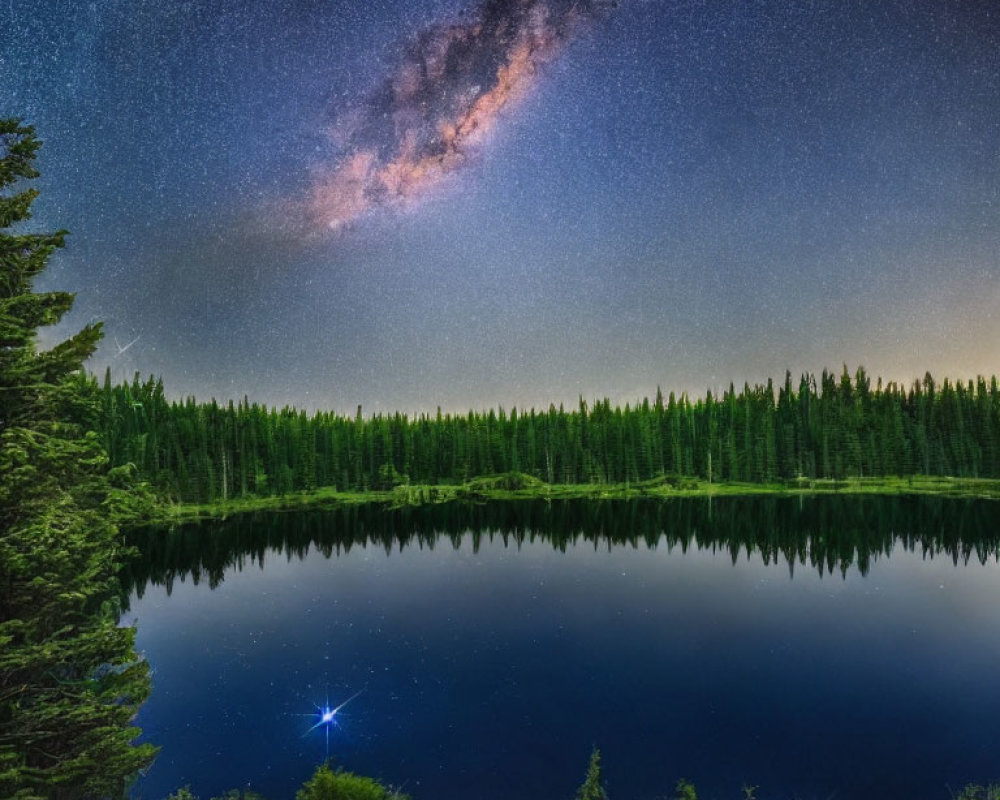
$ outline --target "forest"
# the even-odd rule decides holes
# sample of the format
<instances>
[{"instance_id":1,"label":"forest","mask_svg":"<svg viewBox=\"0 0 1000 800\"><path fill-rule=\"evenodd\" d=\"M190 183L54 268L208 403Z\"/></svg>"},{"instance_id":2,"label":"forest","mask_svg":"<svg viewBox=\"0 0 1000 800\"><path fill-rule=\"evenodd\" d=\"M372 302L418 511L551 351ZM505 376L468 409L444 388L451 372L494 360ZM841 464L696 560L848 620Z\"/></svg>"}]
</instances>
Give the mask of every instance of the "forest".
<instances>
[{"instance_id":1,"label":"forest","mask_svg":"<svg viewBox=\"0 0 1000 800\"><path fill-rule=\"evenodd\" d=\"M588 404L582 397L576 408L519 409L411 416L399 413L364 416L360 405L354 415L264 407L245 398L239 404L168 400L162 381L152 377L115 385L107 372L101 390L100 430L113 465L131 464L162 498L184 503L210 503L235 497L275 495L331 487L341 491L379 491L407 484L460 484L476 477L521 473L551 484L617 484L689 476L711 481L765 483L812 479L929 475L974 478L1000 478L1000 388L997 377L938 383L929 373L908 387L873 380L861 366L851 375L846 365L841 373L803 374L796 384L788 372L776 389L773 381L696 398L671 393L620 407L605 399Z\"/></svg>"}]
</instances>

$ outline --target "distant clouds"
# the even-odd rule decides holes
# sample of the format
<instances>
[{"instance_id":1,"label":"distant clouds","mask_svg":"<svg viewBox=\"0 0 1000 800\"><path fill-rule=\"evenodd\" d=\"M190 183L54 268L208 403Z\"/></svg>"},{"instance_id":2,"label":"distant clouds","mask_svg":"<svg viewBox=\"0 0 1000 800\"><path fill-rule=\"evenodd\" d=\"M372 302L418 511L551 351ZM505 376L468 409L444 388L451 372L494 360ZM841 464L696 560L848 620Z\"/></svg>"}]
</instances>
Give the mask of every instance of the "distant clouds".
<instances>
[{"instance_id":1,"label":"distant clouds","mask_svg":"<svg viewBox=\"0 0 1000 800\"><path fill-rule=\"evenodd\" d=\"M559 54L584 23L600 9L614 4L592 0L486 0L470 15L422 30L411 42L397 67L360 106L343 114L331 134L341 153L339 160L316 171L309 202L309 213L314 223L337 230L374 208L401 205L416 199L447 176L465 165L504 112L523 98L535 83L542 66Z\"/></svg>"}]
</instances>

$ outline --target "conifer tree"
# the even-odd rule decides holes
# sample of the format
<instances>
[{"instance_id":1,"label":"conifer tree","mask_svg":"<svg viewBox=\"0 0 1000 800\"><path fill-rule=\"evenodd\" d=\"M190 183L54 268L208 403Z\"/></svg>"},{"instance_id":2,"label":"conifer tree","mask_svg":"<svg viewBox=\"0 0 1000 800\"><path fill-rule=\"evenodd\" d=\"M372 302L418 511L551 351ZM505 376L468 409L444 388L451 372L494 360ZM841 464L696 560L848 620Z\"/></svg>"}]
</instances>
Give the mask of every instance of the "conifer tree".
<instances>
[{"instance_id":1,"label":"conifer tree","mask_svg":"<svg viewBox=\"0 0 1000 800\"><path fill-rule=\"evenodd\" d=\"M296 793L296 800L410 800L408 796L387 787L374 779L348 772L332 770L329 765L323 764L317 768L313 775Z\"/></svg>"},{"instance_id":2,"label":"conifer tree","mask_svg":"<svg viewBox=\"0 0 1000 800\"><path fill-rule=\"evenodd\" d=\"M576 800L608 800L608 796L604 788L602 780L600 760L600 751L595 747L592 752L588 766L587 774L584 782L578 790Z\"/></svg>"},{"instance_id":3,"label":"conifer tree","mask_svg":"<svg viewBox=\"0 0 1000 800\"><path fill-rule=\"evenodd\" d=\"M90 325L51 349L40 352L36 346L38 327L56 324L72 305L74 295L63 292L34 293L32 284L52 253L63 244L66 233L20 233L14 229L29 218L35 190L14 191L11 187L38 174L33 164L39 144L32 128L15 119L0 120L0 796L7 798L89 798L121 795L129 777L150 762L154 749L130 745L139 731L129 725L149 689L148 667L133 651L134 630L117 626L117 573L123 553L118 531L111 521L115 497L109 482L106 455L94 427L98 412L96 383L82 374L82 362L93 352L101 335L100 325Z\"/></svg>"}]
</instances>

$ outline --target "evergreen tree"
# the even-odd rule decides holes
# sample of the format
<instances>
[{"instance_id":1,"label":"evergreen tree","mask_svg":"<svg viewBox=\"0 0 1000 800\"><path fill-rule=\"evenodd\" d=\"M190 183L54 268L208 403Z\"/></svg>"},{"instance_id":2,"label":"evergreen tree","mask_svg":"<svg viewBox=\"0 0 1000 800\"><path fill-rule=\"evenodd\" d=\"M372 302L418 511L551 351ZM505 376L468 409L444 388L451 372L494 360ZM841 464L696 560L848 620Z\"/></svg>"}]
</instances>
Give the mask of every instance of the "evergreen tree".
<instances>
[{"instance_id":1,"label":"evergreen tree","mask_svg":"<svg viewBox=\"0 0 1000 800\"><path fill-rule=\"evenodd\" d=\"M350 772L334 771L326 764L317 768L314 774L296 793L296 800L409 800L408 796L391 790L372 778L356 775Z\"/></svg>"},{"instance_id":2,"label":"evergreen tree","mask_svg":"<svg viewBox=\"0 0 1000 800\"><path fill-rule=\"evenodd\" d=\"M675 788L675 796L676 800L697 800L697 793L694 784L684 779L679 779Z\"/></svg>"},{"instance_id":3,"label":"evergreen tree","mask_svg":"<svg viewBox=\"0 0 1000 800\"><path fill-rule=\"evenodd\" d=\"M119 535L112 521L116 497L108 480L107 457L94 427L99 409L96 382L81 375L82 363L93 351L101 335L100 325L91 325L46 352L36 350L37 328L56 323L72 306L73 295L61 292L35 293L31 286L54 250L62 246L66 233L16 233L11 228L29 219L35 190L8 191L17 181L38 176L33 163L39 143L30 127L10 118L0 121L0 796L7 798L89 798L121 795L129 779L152 760L152 746L132 747L131 740L140 732L129 723L149 691L149 669L133 650L134 629L117 627L117 573L123 554Z\"/></svg>"},{"instance_id":4,"label":"evergreen tree","mask_svg":"<svg viewBox=\"0 0 1000 800\"><path fill-rule=\"evenodd\" d=\"M576 798L579 800L608 800L608 796L603 786L600 761L600 752L595 746L591 755L585 780L578 790Z\"/></svg>"}]
</instances>

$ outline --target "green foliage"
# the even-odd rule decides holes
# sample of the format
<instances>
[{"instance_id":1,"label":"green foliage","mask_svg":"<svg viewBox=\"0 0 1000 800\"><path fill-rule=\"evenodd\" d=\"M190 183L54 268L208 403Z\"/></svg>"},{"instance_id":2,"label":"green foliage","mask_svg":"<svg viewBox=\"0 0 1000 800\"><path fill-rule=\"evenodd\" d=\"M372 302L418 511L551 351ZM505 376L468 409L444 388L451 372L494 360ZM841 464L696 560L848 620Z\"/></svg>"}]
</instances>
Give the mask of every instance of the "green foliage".
<instances>
[{"instance_id":1,"label":"green foliage","mask_svg":"<svg viewBox=\"0 0 1000 800\"><path fill-rule=\"evenodd\" d=\"M108 461L98 435L90 431L97 419L97 385L82 377L82 362L92 353L101 334L99 325L87 327L46 352L36 350L37 327L56 323L72 304L72 294L33 292L33 282L66 234L13 233L9 227L29 220L34 190L0 194L0 427L0 796L7 798L85 798L121 795L129 779L152 760L152 746L130 746L138 731L129 724L149 691L149 670L133 649L134 630L118 627L117 573L125 552L108 508L114 501L107 478ZM0 191L37 174L32 163L39 144L32 129L15 120L0 120Z\"/></svg>"},{"instance_id":2,"label":"green foliage","mask_svg":"<svg viewBox=\"0 0 1000 800\"><path fill-rule=\"evenodd\" d=\"M537 489L544 487L544 482L535 477L518 472L509 472L498 475L477 478L470 481L466 484L466 488L473 491L481 490L518 491Z\"/></svg>"},{"instance_id":3,"label":"green foliage","mask_svg":"<svg viewBox=\"0 0 1000 800\"><path fill-rule=\"evenodd\" d=\"M600 762L600 751L595 747L591 754L585 781L579 788L575 800L608 800L608 796L603 786Z\"/></svg>"},{"instance_id":4,"label":"green foliage","mask_svg":"<svg viewBox=\"0 0 1000 800\"><path fill-rule=\"evenodd\" d=\"M134 464L129 463L109 469L107 475L109 490L104 506L112 520L132 524L153 519L159 508L158 499L149 483L138 479L137 469Z\"/></svg>"},{"instance_id":5,"label":"green foliage","mask_svg":"<svg viewBox=\"0 0 1000 800\"><path fill-rule=\"evenodd\" d=\"M321 765L296 794L296 800L409 800L408 796L393 791L373 779L348 772L334 771L327 765Z\"/></svg>"},{"instance_id":6,"label":"green foliage","mask_svg":"<svg viewBox=\"0 0 1000 800\"><path fill-rule=\"evenodd\" d=\"M251 791L241 791L236 789L232 789L222 795L211 798L211 800L266 800L263 796L258 793ZM185 786L168 796L167 800L200 800L200 798L192 793L189 786Z\"/></svg>"},{"instance_id":7,"label":"green foliage","mask_svg":"<svg viewBox=\"0 0 1000 800\"><path fill-rule=\"evenodd\" d=\"M928 375L908 389L896 384L873 383L862 368L852 377L846 370L838 378L825 370L819 378L804 374L796 386L789 373L777 389L771 381L693 400L672 394L615 409L607 399L571 410L556 409L407 417L401 414L365 417L322 412L309 416L292 408L268 409L248 401L227 404L167 401L162 382L151 378L114 387L106 376L102 396L100 425L113 465L135 464L138 482L148 482L161 496L186 503L209 504L247 496L282 495L330 486L342 492L389 491L402 486L461 485L464 498L505 491L548 491L549 485L623 485L640 490L691 491L702 482L805 486L821 480L832 488L847 479L923 475L974 478L1000 477L1000 389L996 378L939 384Z\"/></svg>"},{"instance_id":8,"label":"green foliage","mask_svg":"<svg viewBox=\"0 0 1000 800\"><path fill-rule=\"evenodd\" d=\"M968 784L956 795L952 795L953 800L1000 800L1000 784L991 784L984 786L977 784ZM696 787L690 782L682 779L677 782L675 800L697 800ZM755 800L757 791L759 787L745 784L742 788L745 800Z\"/></svg>"},{"instance_id":9,"label":"green foliage","mask_svg":"<svg viewBox=\"0 0 1000 800\"><path fill-rule=\"evenodd\" d=\"M410 483L408 477L400 473L393 464L387 463L378 468L378 476L373 487L378 490L387 490Z\"/></svg>"},{"instance_id":10,"label":"green foliage","mask_svg":"<svg viewBox=\"0 0 1000 800\"><path fill-rule=\"evenodd\" d=\"M954 796L954 800L1000 800L1000 784L990 784L986 786L975 784L968 784L958 794Z\"/></svg>"},{"instance_id":11,"label":"green foliage","mask_svg":"<svg viewBox=\"0 0 1000 800\"><path fill-rule=\"evenodd\" d=\"M335 771L325 764L318 767L314 773L296 793L296 800L410 800L409 796L390 789L374 779L339 770ZM265 800L258 793L233 789L210 800ZM185 786L168 796L167 800L199 800L198 796L192 793L189 786Z\"/></svg>"}]
</instances>

